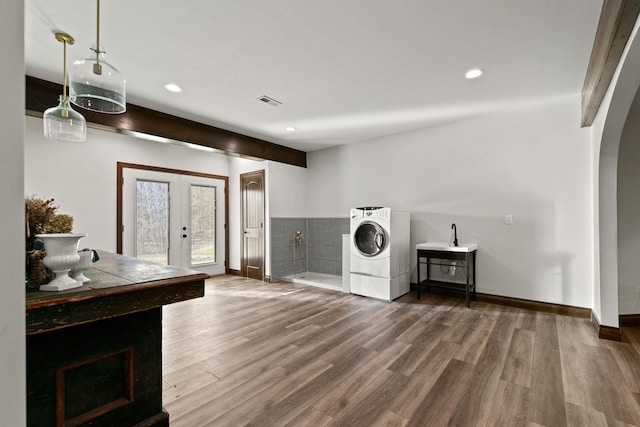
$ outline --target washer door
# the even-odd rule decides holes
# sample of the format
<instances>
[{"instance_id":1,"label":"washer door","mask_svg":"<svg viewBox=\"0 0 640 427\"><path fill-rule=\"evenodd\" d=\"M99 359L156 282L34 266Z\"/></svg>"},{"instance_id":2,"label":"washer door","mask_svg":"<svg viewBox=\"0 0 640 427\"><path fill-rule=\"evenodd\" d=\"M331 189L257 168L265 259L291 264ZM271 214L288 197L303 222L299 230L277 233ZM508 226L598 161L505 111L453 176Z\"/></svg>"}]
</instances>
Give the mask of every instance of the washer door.
<instances>
[{"instance_id":1,"label":"washer door","mask_svg":"<svg viewBox=\"0 0 640 427\"><path fill-rule=\"evenodd\" d=\"M385 249L387 242L387 237L384 229L377 223L369 221L366 221L358 226L354 233L354 242L355 246L361 254L368 257L372 257L377 255Z\"/></svg>"}]
</instances>

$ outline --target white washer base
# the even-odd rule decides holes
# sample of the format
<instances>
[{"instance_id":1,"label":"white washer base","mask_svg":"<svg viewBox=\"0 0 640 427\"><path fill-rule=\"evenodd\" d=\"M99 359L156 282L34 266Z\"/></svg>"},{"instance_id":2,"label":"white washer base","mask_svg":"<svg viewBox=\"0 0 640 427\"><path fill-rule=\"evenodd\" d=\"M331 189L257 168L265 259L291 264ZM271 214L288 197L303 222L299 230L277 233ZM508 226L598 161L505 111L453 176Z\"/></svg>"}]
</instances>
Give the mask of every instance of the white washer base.
<instances>
[{"instance_id":1,"label":"white washer base","mask_svg":"<svg viewBox=\"0 0 640 427\"><path fill-rule=\"evenodd\" d=\"M409 272L392 278L377 277L354 273L350 273L350 291L354 294L375 298L387 301L391 301L409 292L410 288L410 283Z\"/></svg>"}]
</instances>

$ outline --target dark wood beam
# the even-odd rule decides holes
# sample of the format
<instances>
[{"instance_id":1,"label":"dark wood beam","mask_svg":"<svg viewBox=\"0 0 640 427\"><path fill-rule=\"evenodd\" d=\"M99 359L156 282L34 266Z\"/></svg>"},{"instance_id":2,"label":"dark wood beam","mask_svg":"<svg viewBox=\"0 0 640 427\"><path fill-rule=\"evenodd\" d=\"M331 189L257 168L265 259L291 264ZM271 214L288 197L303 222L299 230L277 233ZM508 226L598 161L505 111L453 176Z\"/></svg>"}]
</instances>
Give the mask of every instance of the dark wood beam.
<instances>
[{"instance_id":1,"label":"dark wood beam","mask_svg":"<svg viewBox=\"0 0 640 427\"><path fill-rule=\"evenodd\" d=\"M122 114L102 114L79 108L76 109L86 118L88 126L121 133L136 132L162 137L177 141L187 142L220 150L226 154L270 160L302 167L306 167L306 153L301 151L215 127L128 103L126 112ZM26 75L26 113L32 116L41 117L44 111L57 103L58 98L62 91L62 85Z\"/></svg>"},{"instance_id":2,"label":"dark wood beam","mask_svg":"<svg viewBox=\"0 0 640 427\"><path fill-rule=\"evenodd\" d=\"M582 127L590 126L595 118L617 67L640 12L640 0L604 0L588 67L582 91Z\"/></svg>"}]
</instances>

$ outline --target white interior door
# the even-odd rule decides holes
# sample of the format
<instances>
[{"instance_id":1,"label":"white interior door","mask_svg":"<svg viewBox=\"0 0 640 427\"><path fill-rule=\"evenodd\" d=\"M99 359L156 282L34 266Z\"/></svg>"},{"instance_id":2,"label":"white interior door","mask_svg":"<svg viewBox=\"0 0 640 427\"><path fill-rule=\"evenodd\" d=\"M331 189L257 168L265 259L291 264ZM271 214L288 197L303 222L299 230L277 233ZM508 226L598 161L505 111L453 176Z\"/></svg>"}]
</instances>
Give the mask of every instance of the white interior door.
<instances>
[{"instance_id":1,"label":"white interior door","mask_svg":"<svg viewBox=\"0 0 640 427\"><path fill-rule=\"evenodd\" d=\"M226 258L225 247L225 181L223 180L139 169L125 168L123 172L123 254L161 263L200 271L213 275L224 274Z\"/></svg>"}]
</instances>

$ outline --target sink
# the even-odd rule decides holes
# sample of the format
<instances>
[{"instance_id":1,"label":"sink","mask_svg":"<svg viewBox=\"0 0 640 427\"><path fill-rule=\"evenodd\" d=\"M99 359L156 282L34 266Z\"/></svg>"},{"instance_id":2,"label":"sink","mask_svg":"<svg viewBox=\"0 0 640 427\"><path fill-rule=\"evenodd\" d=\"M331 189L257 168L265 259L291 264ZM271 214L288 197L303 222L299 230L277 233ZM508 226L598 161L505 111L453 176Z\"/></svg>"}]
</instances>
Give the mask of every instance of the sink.
<instances>
[{"instance_id":1,"label":"sink","mask_svg":"<svg viewBox=\"0 0 640 427\"><path fill-rule=\"evenodd\" d=\"M416 247L417 250L437 250L441 251L462 252L471 252L478 249L478 243L461 243L457 246L453 246L447 242L427 242L425 243L417 244Z\"/></svg>"}]
</instances>

